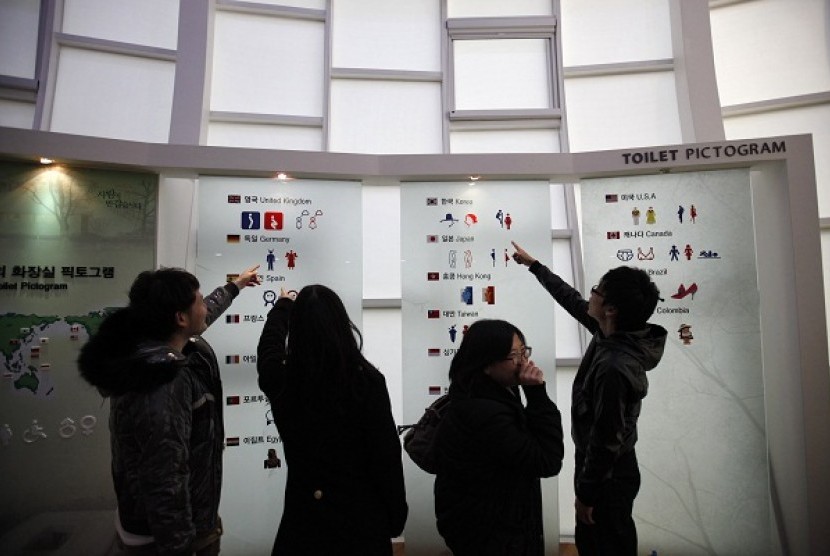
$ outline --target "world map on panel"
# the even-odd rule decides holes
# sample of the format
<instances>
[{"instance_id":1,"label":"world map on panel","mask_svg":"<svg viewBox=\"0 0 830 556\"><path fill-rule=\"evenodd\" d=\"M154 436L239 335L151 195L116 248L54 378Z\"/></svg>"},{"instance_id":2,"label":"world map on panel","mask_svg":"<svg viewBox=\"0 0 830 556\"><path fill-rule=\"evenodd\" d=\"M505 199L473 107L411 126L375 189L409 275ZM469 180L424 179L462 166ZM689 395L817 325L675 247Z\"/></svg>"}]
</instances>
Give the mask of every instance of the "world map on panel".
<instances>
[{"instance_id":1,"label":"world map on panel","mask_svg":"<svg viewBox=\"0 0 830 556\"><path fill-rule=\"evenodd\" d=\"M76 343L78 350L88 338L97 331L103 319L110 310L106 309L82 315L69 315L65 316L6 313L0 316L0 354L2 354L2 382L10 383L12 391L45 399L54 393L54 386L51 376L53 369L48 353L50 344L57 341L65 340Z\"/></svg>"}]
</instances>

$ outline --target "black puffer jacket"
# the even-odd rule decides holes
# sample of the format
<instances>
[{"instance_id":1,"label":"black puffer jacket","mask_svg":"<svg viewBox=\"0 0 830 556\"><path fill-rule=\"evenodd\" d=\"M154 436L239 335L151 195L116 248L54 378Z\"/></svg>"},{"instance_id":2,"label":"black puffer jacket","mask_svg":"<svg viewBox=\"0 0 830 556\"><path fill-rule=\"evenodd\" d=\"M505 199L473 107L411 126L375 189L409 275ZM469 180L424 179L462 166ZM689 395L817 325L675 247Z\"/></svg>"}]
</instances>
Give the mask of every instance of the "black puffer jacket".
<instances>
[{"instance_id":1,"label":"black puffer jacket","mask_svg":"<svg viewBox=\"0 0 830 556\"><path fill-rule=\"evenodd\" d=\"M456 556L541 556L544 552L540 478L553 476L560 472L564 451L560 412L548 396L544 385L523 387L528 406L523 407L516 388L513 393L482 374L481 379L472 385L469 391L464 391L453 384L450 388L451 402L439 428L436 447L439 467L434 487L437 529Z\"/></svg>"},{"instance_id":2,"label":"black puffer jacket","mask_svg":"<svg viewBox=\"0 0 830 556\"><path fill-rule=\"evenodd\" d=\"M131 326L128 309L120 309L106 318L99 330L82 349L78 362L81 375L110 400L110 426L113 478L122 528L131 533L154 537L159 554L188 553L191 544L198 534L214 529L217 525L222 479L222 455L224 436L222 412L222 388L216 356L208 343L200 337L193 337L181 353L162 343L140 341ZM205 297L210 325L228 306L240 290L230 283Z\"/></svg>"},{"instance_id":3,"label":"black puffer jacket","mask_svg":"<svg viewBox=\"0 0 830 556\"><path fill-rule=\"evenodd\" d=\"M640 413L642 400L648 393L647 372L655 368L662 356L668 332L659 325L649 324L642 330L630 332L617 332L608 337L604 336L595 320L587 314L588 303L580 293L538 261L530 265L530 270L561 306L594 335L583 357L572 387L572 436L576 450L575 486L577 499L592 507L599 497L603 481L614 476L616 462L623 456L634 451L637 438L637 423Z\"/></svg>"}]
</instances>

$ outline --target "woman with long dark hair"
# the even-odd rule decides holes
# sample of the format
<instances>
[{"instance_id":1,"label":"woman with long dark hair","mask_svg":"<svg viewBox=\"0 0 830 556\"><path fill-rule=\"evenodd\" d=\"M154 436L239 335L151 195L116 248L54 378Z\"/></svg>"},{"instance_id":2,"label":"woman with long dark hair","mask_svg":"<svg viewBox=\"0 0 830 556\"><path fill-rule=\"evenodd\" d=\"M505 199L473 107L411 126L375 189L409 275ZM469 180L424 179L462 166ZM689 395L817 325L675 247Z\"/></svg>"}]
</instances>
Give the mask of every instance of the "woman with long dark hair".
<instances>
[{"instance_id":1,"label":"woman with long dark hair","mask_svg":"<svg viewBox=\"0 0 830 556\"><path fill-rule=\"evenodd\" d=\"M362 338L336 293L324 285L311 285L303 288L294 300L283 292L268 316L259 342L257 364L260 388L268 397L283 446L288 471L283 514L273 549L273 555L320 555L387 556L392 554L391 539L402 532L407 515L400 443L396 430L384 377L361 353Z\"/></svg>"},{"instance_id":2,"label":"woman with long dark hair","mask_svg":"<svg viewBox=\"0 0 830 556\"><path fill-rule=\"evenodd\" d=\"M560 472L564 451L560 411L546 393L543 373L530 358L531 351L522 332L515 326L503 320L480 320L470 325L450 366L450 402L438 431L437 442L438 470L435 483L435 507L438 530L455 556L542 556L544 552L540 478L553 476ZM524 394L526 405L521 402L520 390Z\"/></svg>"}]
</instances>

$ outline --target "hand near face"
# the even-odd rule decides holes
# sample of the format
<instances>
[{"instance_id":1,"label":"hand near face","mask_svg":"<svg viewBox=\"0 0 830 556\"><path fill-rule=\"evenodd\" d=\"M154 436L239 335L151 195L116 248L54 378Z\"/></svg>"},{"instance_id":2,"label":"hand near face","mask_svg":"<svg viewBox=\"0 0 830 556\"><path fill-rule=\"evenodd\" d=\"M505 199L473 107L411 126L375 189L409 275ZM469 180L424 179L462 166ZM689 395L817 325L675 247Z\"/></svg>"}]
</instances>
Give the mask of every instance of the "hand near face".
<instances>
[{"instance_id":1,"label":"hand near face","mask_svg":"<svg viewBox=\"0 0 830 556\"><path fill-rule=\"evenodd\" d=\"M544 384L544 375L542 370L534 364L532 360L522 362L518 377L520 385L525 385L532 386Z\"/></svg>"}]
</instances>

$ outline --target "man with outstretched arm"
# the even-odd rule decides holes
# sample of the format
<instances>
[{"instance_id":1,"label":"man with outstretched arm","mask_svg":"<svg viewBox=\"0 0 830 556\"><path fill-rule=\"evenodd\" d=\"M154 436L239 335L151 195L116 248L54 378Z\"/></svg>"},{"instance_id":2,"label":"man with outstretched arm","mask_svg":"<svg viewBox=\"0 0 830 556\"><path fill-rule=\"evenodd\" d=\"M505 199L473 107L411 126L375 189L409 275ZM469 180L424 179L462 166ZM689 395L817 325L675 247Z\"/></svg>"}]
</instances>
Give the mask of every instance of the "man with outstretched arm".
<instances>
[{"instance_id":1,"label":"man with outstretched arm","mask_svg":"<svg viewBox=\"0 0 830 556\"><path fill-rule=\"evenodd\" d=\"M580 556L637 556L637 532L632 516L633 503L640 486L640 474L635 451L637 424L642 402L648 391L647 371L654 369L662 357L667 335L664 327L646 322L653 315L660 292L644 270L623 266L609 270L591 290L588 301L575 289L513 242L515 262L526 266L542 285L565 310L594 335L579 366L572 388L572 437L575 444L576 542Z\"/></svg>"}]
</instances>

